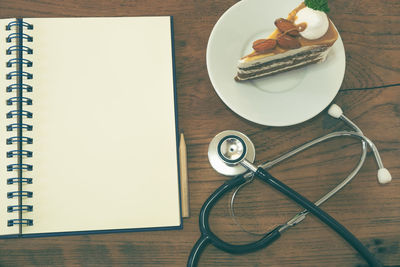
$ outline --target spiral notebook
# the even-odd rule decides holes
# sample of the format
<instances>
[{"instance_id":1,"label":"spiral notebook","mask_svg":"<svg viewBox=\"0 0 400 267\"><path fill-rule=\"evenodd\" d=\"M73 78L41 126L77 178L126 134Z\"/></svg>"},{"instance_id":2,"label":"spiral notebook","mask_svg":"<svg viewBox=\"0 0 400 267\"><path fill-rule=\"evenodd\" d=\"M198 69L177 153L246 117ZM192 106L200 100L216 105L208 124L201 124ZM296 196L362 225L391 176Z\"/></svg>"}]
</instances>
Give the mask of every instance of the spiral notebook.
<instances>
[{"instance_id":1,"label":"spiral notebook","mask_svg":"<svg viewBox=\"0 0 400 267\"><path fill-rule=\"evenodd\" d=\"M4 115L0 134L0 236L4 238L95 233L102 232L178 229L182 226L180 211L179 180L177 145L176 91L175 86L172 17L88 18L47 18L1 19L0 33L3 51L0 55L2 77L0 81L0 114Z\"/></svg>"}]
</instances>

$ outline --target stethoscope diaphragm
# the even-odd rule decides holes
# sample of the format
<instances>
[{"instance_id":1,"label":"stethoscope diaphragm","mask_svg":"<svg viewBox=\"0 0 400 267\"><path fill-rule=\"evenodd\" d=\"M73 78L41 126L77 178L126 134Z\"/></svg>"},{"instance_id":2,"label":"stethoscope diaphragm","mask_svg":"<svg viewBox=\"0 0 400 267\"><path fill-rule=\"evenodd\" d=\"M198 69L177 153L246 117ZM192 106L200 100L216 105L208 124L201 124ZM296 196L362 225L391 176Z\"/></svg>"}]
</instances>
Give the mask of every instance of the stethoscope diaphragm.
<instances>
[{"instance_id":1,"label":"stethoscope diaphragm","mask_svg":"<svg viewBox=\"0 0 400 267\"><path fill-rule=\"evenodd\" d=\"M239 164L234 164L241 160L245 159L249 162L253 163L255 159L255 148L253 143L247 136L242 133L238 131L231 130L227 130L220 133L215 136L211 141L209 145L208 151L208 155L209 161L212 167L219 173L228 176L233 176L245 173L248 169L243 166Z\"/></svg>"}]
</instances>

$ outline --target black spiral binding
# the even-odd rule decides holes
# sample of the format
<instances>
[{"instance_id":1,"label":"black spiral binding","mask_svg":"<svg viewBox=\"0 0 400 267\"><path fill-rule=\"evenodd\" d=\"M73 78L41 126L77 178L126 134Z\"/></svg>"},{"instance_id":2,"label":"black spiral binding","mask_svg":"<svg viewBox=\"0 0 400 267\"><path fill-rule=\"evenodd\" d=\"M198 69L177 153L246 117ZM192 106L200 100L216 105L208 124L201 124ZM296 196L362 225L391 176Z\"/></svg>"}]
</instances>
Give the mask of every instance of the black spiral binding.
<instances>
[{"instance_id":1,"label":"black spiral binding","mask_svg":"<svg viewBox=\"0 0 400 267\"><path fill-rule=\"evenodd\" d=\"M10 70L6 75L6 79L10 80L15 79L15 82L6 88L6 93L13 93L14 95L8 99L6 104L15 107L6 114L7 119L16 119L16 123L11 123L6 126L7 131L13 131L17 135L7 138L6 145L15 145L18 147L7 152L7 158L14 158L17 162L7 165L7 171L18 175L7 179L7 185L18 184L18 191L7 192L7 198L13 198L18 199L18 205L12 205L7 207L7 212L14 213L18 213L18 218L7 220L7 226L11 227L19 224L19 233L21 234L23 225L29 226L33 225L33 219L22 218L24 213L33 211L33 206L24 204L23 199L33 197L33 192L23 190L23 184L32 184L33 179L25 177L23 173L34 170L32 165L23 163L23 159L34 156L32 151L24 150L23 144L33 144L33 139L29 137L24 136L24 131L33 131L33 126L23 122L23 118L32 118L33 113L23 109L25 105L32 105L32 100L24 96L22 92L32 92L32 87L23 81L32 79L33 75L29 73L29 69L34 64L29 60L25 59L24 55L33 53L32 49L24 44L24 42L32 42L33 38L24 32L24 30L32 30L34 26L20 19L18 19L9 23L6 27L6 31L9 31L15 27L16 31L9 34L5 41L11 45L6 50L6 55L16 55L5 64ZM29 68L26 72L24 68Z\"/></svg>"}]
</instances>

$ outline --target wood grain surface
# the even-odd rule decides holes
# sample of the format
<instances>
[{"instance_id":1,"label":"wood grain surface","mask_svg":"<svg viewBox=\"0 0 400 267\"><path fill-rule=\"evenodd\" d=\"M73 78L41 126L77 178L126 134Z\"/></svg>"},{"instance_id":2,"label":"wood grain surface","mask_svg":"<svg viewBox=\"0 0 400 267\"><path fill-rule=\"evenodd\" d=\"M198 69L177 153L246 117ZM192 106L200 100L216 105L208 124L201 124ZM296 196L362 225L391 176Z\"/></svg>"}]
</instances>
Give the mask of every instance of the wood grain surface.
<instances>
[{"instance_id":1,"label":"wood grain surface","mask_svg":"<svg viewBox=\"0 0 400 267\"><path fill-rule=\"evenodd\" d=\"M211 193L227 179L214 171L208 163L207 154L208 145L213 136L222 130L235 129L246 133L254 142L257 152L256 162L272 158L311 139L344 127L324 112L312 119L299 125L281 128L266 127L249 122L235 114L217 97L208 77L205 59L208 38L214 25L222 14L237 1L231 0L61 0L57 1L41 0L0 0L0 18L23 17L117 16L174 15L179 125L185 133L188 155L188 167L191 217L184 220L184 230L134 233L88 235L0 240L0 266L185 266L190 251L199 236L198 215L202 204ZM335 101L378 147L385 165L392 173L393 181L386 185L378 185L376 178L377 167L370 152L365 164L353 182L321 207L346 227L368 247L385 266L400 266L400 29L400 2L396 0L375 1L371 0L330 0L330 16L340 32L345 46L347 63L344 81ZM230 255L209 245L203 253L199 266L366 266L364 260L336 234L313 216L308 216L304 222L289 230L272 246L254 253L243 255ZM327 142L287 161L271 170L272 174L312 200L316 200L343 179L359 159L360 145L351 138ZM293 216L301 208L263 184L255 182L239 192L236 204L238 219L247 230L261 233ZM257 238L241 231L230 217L227 196L212 211L212 229L225 240L240 244Z\"/></svg>"}]
</instances>

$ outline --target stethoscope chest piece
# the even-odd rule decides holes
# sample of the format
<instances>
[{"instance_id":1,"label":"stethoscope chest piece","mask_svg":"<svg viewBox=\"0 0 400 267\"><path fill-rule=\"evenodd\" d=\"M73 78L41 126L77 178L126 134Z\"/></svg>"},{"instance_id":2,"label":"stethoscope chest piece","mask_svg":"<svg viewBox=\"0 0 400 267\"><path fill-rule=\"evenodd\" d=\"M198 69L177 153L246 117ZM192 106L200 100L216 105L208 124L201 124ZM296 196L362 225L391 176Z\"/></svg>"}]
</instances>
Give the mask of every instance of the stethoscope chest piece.
<instances>
[{"instance_id":1,"label":"stethoscope chest piece","mask_svg":"<svg viewBox=\"0 0 400 267\"><path fill-rule=\"evenodd\" d=\"M214 137L210 143L208 151L208 157L211 165L218 173L229 176L233 176L241 174L247 171L247 169L241 165L236 163L244 159L252 163L255 159L255 149L254 145L248 137L240 132L231 130L227 130L220 133Z\"/></svg>"}]
</instances>

